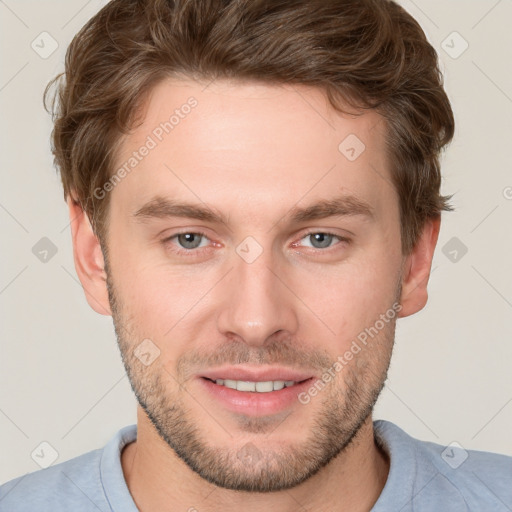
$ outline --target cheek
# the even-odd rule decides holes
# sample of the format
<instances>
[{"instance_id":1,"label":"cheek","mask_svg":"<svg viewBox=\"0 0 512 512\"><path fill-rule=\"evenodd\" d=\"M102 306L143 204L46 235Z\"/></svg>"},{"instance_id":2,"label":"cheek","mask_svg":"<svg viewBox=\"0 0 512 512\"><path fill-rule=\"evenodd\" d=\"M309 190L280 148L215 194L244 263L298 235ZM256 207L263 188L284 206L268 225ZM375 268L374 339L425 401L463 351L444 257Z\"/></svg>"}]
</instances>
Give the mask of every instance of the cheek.
<instances>
[{"instance_id":1,"label":"cheek","mask_svg":"<svg viewBox=\"0 0 512 512\"><path fill-rule=\"evenodd\" d=\"M331 338L339 350L340 343L344 346L366 328L374 324L381 314L385 314L395 301L398 283L398 270L396 261L392 257L370 256L362 258L355 258L336 268L332 267L328 272L319 273L311 272L304 272L302 278L296 282L301 284L296 288L297 294L310 308L321 322L315 319L315 325L320 325L327 338ZM305 311L306 316L311 316L313 312ZM308 329L308 322L303 322L304 327ZM375 254L382 254L382 248Z\"/></svg>"},{"instance_id":2,"label":"cheek","mask_svg":"<svg viewBox=\"0 0 512 512\"><path fill-rule=\"evenodd\" d=\"M200 278L197 270L192 272L184 267L173 266L166 260L164 250L154 246L150 247L133 241L128 232L119 225L111 232L116 234L109 251L109 259L117 295L125 311L125 316L135 327L139 336L160 338L187 314L208 290L208 281Z\"/></svg>"},{"instance_id":3,"label":"cheek","mask_svg":"<svg viewBox=\"0 0 512 512\"><path fill-rule=\"evenodd\" d=\"M176 273L164 272L154 267L141 267L124 280L122 289L117 289L118 298L122 304L124 326L129 334L127 339L132 347L130 350L135 350L143 340L149 339L159 350L156 364L153 368L165 367L166 371L162 373L164 380L169 379L172 387L175 383L175 371L178 360L189 351L197 349L197 341L206 338L204 331L204 305L201 299L208 291L206 284L199 286L186 286L186 281L192 282ZM138 361L133 360L135 368L139 365Z\"/></svg>"},{"instance_id":4,"label":"cheek","mask_svg":"<svg viewBox=\"0 0 512 512\"><path fill-rule=\"evenodd\" d=\"M237 307L226 299L230 294L225 281L218 282L227 269L216 265L172 265L164 258L163 253L146 247L137 247L127 234L119 227L111 233L116 233L117 243L112 243L111 264L118 294L138 337L147 338L169 342L196 332L218 314L218 307ZM348 342L389 308L395 296L397 259L399 255L399 246L395 234L387 233L374 238L372 242L350 253L346 259L336 264L304 264L284 266L283 279L295 294L289 296L285 293L282 298L288 301L288 307L295 308L302 330L316 332L311 335L318 336L321 332L326 343L329 338L336 344Z\"/></svg>"},{"instance_id":5,"label":"cheek","mask_svg":"<svg viewBox=\"0 0 512 512\"><path fill-rule=\"evenodd\" d=\"M126 289L126 294L123 298L127 309L136 323L139 332L143 331L145 336L163 339L173 338L185 325L195 318L201 310L200 304L202 299L211 287L207 279L190 278L177 272L154 268L139 268L135 276L128 280L129 285Z\"/></svg>"}]
</instances>

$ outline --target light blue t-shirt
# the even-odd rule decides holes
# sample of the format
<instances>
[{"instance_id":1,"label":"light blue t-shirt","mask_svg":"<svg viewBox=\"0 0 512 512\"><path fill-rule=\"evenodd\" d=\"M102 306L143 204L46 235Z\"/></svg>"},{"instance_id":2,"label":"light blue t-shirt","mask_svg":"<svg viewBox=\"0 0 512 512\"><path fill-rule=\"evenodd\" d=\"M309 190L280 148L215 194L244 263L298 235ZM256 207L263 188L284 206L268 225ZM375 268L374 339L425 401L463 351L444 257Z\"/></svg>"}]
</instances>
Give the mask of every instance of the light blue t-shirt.
<instances>
[{"instance_id":1,"label":"light blue t-shirt","mask_svg":"<svg viewBox=\"0 0 512 512\"><path fill-rule=\"evenodd\" d=\"M414 439L394 424L383 420L378 420L374 422L376 439L390 456L390 470L386 484L371 512L474 512L512 512L512 457L498 454L472 450L466 451L454 445L447 447ZM136 439L137 429L135 424L121 429L103 448L89 452L65 462L19 477L0 486L0 512L138 512L124 479L120 458L123 447Z\"/></svg>"}]
</instances>

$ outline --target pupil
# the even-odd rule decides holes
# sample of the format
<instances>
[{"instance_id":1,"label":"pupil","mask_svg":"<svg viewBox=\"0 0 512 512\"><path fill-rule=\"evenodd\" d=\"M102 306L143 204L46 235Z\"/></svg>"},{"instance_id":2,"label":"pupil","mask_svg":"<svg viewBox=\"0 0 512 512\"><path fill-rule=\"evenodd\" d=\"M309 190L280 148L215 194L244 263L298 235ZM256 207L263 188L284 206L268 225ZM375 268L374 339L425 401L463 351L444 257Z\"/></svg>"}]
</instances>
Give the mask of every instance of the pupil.
<instances>
[{"instance_id":1,"label":"pupil","mask_svg":"<svg viewBox=\"0 0 512 512\"><path fill-rule=\"evenodd\" d=\"M329 246L331 235L328 235L324 233L317 233L313 235L316 241L320 242L320 247L324 248Z\"/></svg>"},{"instance_id":2,"label":"pupil","mask_svg":"<svg viewBox=\"0 0 512 512\"><path fill-rule=\"evenodd\" d=\"M197 235L193 233L186 233L181 235L180 235L184 240L185 241L181 244L183 245L187 248L194 248L198 246L197 241L195 242L194 243L193 238Z\"/></svg>"}]
</instances>

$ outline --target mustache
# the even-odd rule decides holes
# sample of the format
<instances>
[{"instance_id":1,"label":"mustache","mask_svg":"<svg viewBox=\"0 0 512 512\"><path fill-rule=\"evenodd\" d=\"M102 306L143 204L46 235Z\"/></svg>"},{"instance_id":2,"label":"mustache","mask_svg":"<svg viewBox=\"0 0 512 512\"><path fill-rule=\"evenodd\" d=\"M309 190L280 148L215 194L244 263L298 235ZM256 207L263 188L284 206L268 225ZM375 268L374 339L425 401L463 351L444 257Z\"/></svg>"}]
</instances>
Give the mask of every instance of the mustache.
<instances>
[{"instance_id":1,"label":"mustache","mask_svg":"<svg viewBox=\"0 0 512 512\"><path fill-rule=\"evenodd\" d=\"M177 363L177 373L181 381L186 381L200 370L226 365L238 365L243 364L266 365L277 364L297 369L316 371L323 371L332 365L333 358L326 351L309 349L305 348L298 343L290 340L272 340L267 344L257 347L252 347L241 341L230 341L223 344L209 354L199 351L188 353L180 358Z\"/></svg>"}]
</instances>

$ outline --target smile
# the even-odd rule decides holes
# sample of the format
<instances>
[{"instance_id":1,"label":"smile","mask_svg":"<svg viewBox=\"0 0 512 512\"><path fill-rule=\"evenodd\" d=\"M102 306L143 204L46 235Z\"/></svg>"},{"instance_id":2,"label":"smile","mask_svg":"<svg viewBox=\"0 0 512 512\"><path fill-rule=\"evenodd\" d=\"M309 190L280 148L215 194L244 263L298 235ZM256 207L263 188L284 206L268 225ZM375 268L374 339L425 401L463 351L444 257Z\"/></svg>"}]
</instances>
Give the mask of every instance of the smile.
<instances>
[{"instance_id":1,"label":"smile","mask_svg":"<svg viewBox=\"0 0 512 512\"><path fill-rule=\"evenodd\" d=\"M216 379L214 382L212 379L208 379L220 386L222 386L239 391L246 392L266 393L280 390L286 387L290 387L295 385L299 382L293 381L285 381L281 380L269 381L249 381L225 379Z\"/></svg>"}]
</instances>

